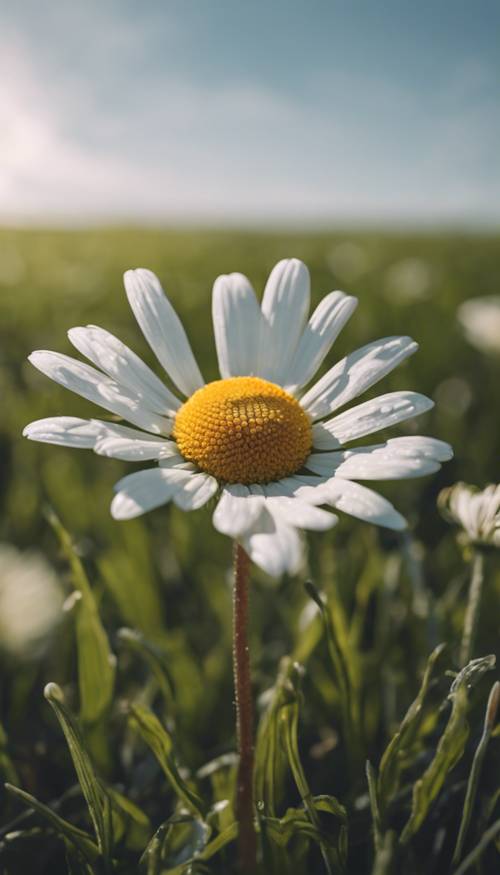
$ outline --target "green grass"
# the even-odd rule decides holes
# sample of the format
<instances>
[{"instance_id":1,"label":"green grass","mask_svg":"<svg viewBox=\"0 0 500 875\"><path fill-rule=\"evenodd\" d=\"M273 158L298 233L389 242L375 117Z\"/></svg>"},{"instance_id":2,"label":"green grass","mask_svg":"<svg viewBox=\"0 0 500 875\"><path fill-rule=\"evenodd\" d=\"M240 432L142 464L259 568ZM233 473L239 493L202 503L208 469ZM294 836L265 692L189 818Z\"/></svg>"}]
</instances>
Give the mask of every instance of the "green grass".
<instances>
[{"instance_id":1,"label":"green grass","mask_svg":"<svg viewBox=\"0 0 500 875\"><path fill-rule=\"evenodd\" d=\"M449 691L458 660L467 586L467 560L435 508L441 487L460 479L481 485L498 479L499 363L467 345L455 317L457 304L472 296L498 293L500 237L491 235L336 233L296 234L119 229L84 232L0 230L0 541L41 551L58 571L67 594L80 592L42 658L18 660L2 655L0 765L4 780L21 790L1 791L0 870L4 875L59 873L231 873L235 871L234 784L235 775L231 659L231 543L211 529L210 509L188 514L164 507L135 522L117 523L108 515L113 483L133 467L83 451L33 444L19 437L26 422L50 415L95 415L95 408L46 379L25 361L32 349L45 348L73 354L65 330L92 322L110 330L156 367L127 304L120 276L128 267L147 266L157 272L183 320L206 379L217 377L210 316L211 285L218 274L238 270L248 275L260 293L268 271L278 259L292 254L306 261L311 271L314 302L335 287L359 296L360 307L335 344L335 358L380 336L410 333L421 345L419 352L372 391L412 388L436 398L436 407L418 421L417 430L452 442L456 457L436 476L413 482L382 484L381 489L411 521L410 535L399 536L345 517L330 533L310 536L308 576L274 582L253 568L251 638L254 690L258 713L256 789L264 855L261 873L318 873L440 875L462 871L493 873L499 868L500 756L496 731L484 741L483 722L489 693L496 676L491 659ZM486 578L475 657L498 653L500 579L496 554L486 556ZM476 854L467 870L452 862L474 756L480 742L483 761L460 860ZM417 293L401 295L409 260L417 261ZM49 506L63 524L50 523ZM326 604L319 613L317 590Z\"/></svg>"}]
</instances>

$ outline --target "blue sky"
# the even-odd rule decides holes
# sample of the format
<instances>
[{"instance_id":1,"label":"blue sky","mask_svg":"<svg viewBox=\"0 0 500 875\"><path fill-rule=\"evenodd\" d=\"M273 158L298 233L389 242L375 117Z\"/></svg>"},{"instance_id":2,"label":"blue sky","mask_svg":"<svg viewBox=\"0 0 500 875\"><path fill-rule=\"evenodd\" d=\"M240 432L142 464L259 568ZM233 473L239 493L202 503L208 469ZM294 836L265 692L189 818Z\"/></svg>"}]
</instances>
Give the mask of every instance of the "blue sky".
<instances>
[{"instance_id":1,"label":"blue sky","mask_svg":"<svg viewBox=\"0 0 500 875\"><path fill-rule=\"evenodd\" d=\"M53 0L49 3L0 0L0 221L196 221L218 223L283 223L297 225L346 222L500 224L500 5L497 0L421 2L374 0L175 0Z\"/></svg>"}]
</instances>

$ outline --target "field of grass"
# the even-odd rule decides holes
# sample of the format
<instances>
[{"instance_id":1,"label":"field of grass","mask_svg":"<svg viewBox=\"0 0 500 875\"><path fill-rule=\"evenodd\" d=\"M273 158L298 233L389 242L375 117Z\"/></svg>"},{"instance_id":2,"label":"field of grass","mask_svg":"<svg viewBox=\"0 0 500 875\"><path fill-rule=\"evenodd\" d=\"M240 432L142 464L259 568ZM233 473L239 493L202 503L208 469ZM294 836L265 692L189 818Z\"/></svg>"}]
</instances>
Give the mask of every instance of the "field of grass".
<instances>
[{"instance_id":1,"label":"field of grass","mask_svg":"<svg viewBox=\"0 0 500 875\"><path fill-rule=\"evenodd\" d=\"M235 749L231 656L231 543L212 529L210 508L187 514L169 506L131 522L114 522L109 513L113 484L134 467L84 451L31 443L19 437L26 422L52 415L95 416L96 408L48 380L25 360L34 348L74 353L65 334L69 327L91 323L106 327L157 368L127 304L121 277L126 268L144 266L156 271L182 319L206 380L218 377L210 316L211 287L216 275L236 270L247 274L260 294L269 270L280 257L303 258L312 273L313 304L334 288L358 295L360 304L325 365L378 337L411 333L421 350L372 390L372 394L411 388L435 399L435 409L391 433L427 433L452 443L456 457L432 478L383 484L379 488L411 522L403 536L344 517L333 531L310 536L307 575L277 582L252 569L250 649L258 723L255 788L262 846L262 875L322 875L494 873L500 870L500 749L495 729L488 744L462 848L452 863L475 752L482 737L488 695L497 675L493 658L479 663L451 691L463 625L470 557L435 507L440 488L461 479L481 486L498 481L500 386L500 361L468 346L456 318L457 306L466 298L499 293L500 237L482 235L337 232L312 234L130 229L67 232L0 229L0 544L42 554L57 574L67 602L60 622L44 647L16 654L1 644L0 770L3 780L24 792L1 790L0 865L1 875L77 873L235 873L234 811ZM500 591L498 553L485 556L485 584L474 658L498 654ZM306 579L323 595L325 607L319 612Z\"/></svg>"}]
</instances>

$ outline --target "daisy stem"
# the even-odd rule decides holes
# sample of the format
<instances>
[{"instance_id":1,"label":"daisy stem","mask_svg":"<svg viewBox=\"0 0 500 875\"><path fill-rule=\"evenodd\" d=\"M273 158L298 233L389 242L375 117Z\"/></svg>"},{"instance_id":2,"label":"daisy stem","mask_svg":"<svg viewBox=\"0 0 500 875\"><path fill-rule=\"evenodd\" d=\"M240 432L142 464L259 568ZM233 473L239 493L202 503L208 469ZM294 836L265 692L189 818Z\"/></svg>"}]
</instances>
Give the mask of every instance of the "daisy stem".
<instances>
[{"instance_id":1,"label":"daisy stem","mask_svg":"<svg viewBox=\"0 0 500 875\"><path fill-rule=\"evenodd\" d=\"M472 563L471 577L468 594L460 652L460 666L463 667L471 660L473 653L479 614L484 575L484 557L481 550L476 549L473 556Z\"/></svg>"},{"instance_id":2,"label":"daisy stem","mask_svg":"<svg viewBox=\"0 0 500 875\"><path fill-rule=\"evenodd\" d=\"M253 735L253 716L248 637L248 620L250 559L242 547L235 542L234 549L233 631L233 664L239 762L237 778L236 801L236 815L239 826L238 840L239 844L239 869L248 875L256 870L256 836L254 824L253 783L254 750Z\"/></svg>"}]
</instances>

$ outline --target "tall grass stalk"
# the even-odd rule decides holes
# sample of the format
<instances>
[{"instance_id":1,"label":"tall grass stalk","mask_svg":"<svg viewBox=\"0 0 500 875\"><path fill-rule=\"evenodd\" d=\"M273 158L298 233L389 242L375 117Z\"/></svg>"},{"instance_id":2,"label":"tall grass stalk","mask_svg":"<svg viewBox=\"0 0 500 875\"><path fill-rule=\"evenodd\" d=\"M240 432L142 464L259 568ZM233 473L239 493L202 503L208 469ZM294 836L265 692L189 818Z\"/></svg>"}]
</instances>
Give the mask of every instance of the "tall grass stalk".
<instances>
[{"instance_id":1,"label":"tall grass stalk","mask_svg":"<svg viewBox=\"0 0 500 875\"><path fill-rule=\"evenodd\" d=\"M250 559L242 547L235 542L234 549L233 629L233 663L239 761L237 778L236 801L236 813L239 826L238 838L239 852L239 869L246 875L250 875L256 871L256 836L254 822L253 782L254 760L253 713L248 636L249 583Z\"/></svg>"},{"instance_id":2,"label":"tall grass stalk","mask_svg":"<svg viewBox=\"0 0 500 875\"><path fill-rule=\"evenodd\" d=\"M500 682L496 681L492 687L488 701L486 711L483 732L475 753L468 781L462 816L457 840L453 857L453 864L457 865L460 861L468 829L473 811L481 769L491 734L494 728L500 697Z\"/></svg>"},{"instance_id":3,"label":"tall grass stalk","mask_svg":"<svg viewBox=\"0 0 500 875\"><path fill-rule=\"evenodd\" d=\"M484 576L484 556L481 550L476 548L473 556L470 582L460 652L460 666L463 667L472 659L479 616Z\"/></svg>"}]
</instances>

